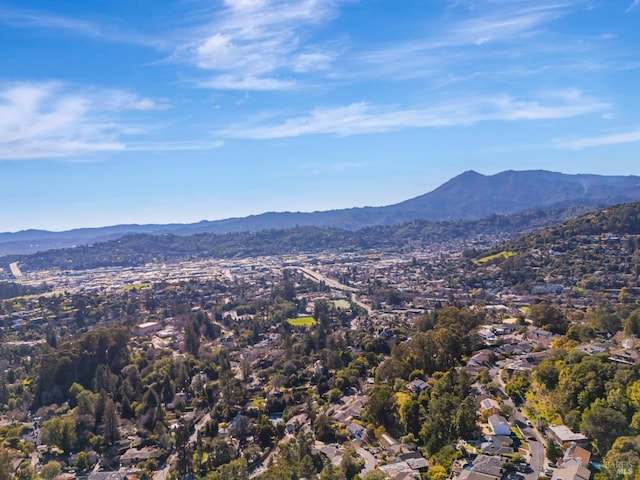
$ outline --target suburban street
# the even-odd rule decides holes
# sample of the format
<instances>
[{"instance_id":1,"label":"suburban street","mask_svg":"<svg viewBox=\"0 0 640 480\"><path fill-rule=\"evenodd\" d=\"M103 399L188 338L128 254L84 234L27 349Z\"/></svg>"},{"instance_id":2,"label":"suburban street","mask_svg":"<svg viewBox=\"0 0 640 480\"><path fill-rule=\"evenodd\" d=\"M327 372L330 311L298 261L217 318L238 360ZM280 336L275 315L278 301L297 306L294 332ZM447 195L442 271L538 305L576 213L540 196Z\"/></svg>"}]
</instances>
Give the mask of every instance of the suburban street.
<instances>
[{"instance_id":1,"label":"suburban street","mask_svg":"<svg viewBox=\"0 0 640 480\"><path fill-rule=\"evenodd\" d=\"M527 426L527 419L520 408L516 407L511 398L507 396L504 390L505 385L500 376L501 367L498 365L493 365L489 371L491 378L500 388L504 403L513 407L512 423L518 426L525 437L523 441L528 443L529 449L529 455L527 460L532 470L523 475L526 480L537 480L545 468L545 440L541 432L537 428ZM526 436L533 436L537 440L526 440Z\"/></svg>"}]
</instances>

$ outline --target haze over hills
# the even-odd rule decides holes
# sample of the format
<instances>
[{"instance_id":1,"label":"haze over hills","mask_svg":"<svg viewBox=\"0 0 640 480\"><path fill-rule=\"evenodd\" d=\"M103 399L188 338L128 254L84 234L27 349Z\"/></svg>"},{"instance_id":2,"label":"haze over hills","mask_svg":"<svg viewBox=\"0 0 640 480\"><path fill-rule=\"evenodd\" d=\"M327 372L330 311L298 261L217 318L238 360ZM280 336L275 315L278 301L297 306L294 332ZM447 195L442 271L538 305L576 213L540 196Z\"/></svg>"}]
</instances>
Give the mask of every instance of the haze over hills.
<instances>
[{"instance_id":1,"label":"haze over hills","mask_svg":"<svg viewBox=\"0 0 640 480\"><path fill-rule=\"evenodd\" d=\"M13 233L0 233L0 254L22 254L114 239L133 233L188 235L203 233L215 233L256 232L268 229L282 229L300 226L309 226L339 228L353 231L370 226L396 224L414 220L444 221L475 220L494 215L504 215L531 210L606 206L640 199L640 176L606 176L582 174L572 175L546 171L514 171L510 170L493 175L483 175L474 171L462 173L429 193L390 206L353 208L305 213L301 212L271 212L245 217L185 224L149 225L120 225L97 228L85 228L59 232L29 230Z\"/></svg>"}]
</instances>

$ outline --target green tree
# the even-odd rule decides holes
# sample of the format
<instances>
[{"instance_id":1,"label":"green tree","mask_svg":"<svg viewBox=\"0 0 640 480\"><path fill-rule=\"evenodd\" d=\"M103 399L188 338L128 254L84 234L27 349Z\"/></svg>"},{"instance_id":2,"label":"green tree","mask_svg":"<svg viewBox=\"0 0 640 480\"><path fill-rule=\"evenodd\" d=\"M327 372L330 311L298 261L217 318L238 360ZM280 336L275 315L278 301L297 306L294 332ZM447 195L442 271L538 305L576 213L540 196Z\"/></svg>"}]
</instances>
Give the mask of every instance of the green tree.
<instances>
[{"instance_id":1,"label":"green tree","mask_svg":"<svg viewBox=\"0 0 640 480\"><path fill-rule=\"evenodd\" d=\"M395 394L390 386L383 384L376 384L371 392L363 413L363 418L376 426L384 426L387 431L393 431L397 428L398 422L398 406Z\"/></svg>"},{"instance_id":2,"label":"green tree","mask_svg":"<svg viewBox=\"0 0 640 480\"><path fill-rule=\"evenodd\" d=\"M548 459L553 462L557 462L558 458L562 457L562 450L555 442L550 440L547 444L545 448L545 454Z\"/></svg>"},{"instance_id":3,"label":"green tree","mask_svg":"<svg viewBox=\"0 0 640 480\"><path fill-rule=\"evenodd\" d=\"M449 478L449 475L444 467L440 465L435 465L428 469L426 476L426 480L445 480Z\"/></svg>"},{"instance_id":4,"label":"green tree","mask_svg":"<svg viewBox=\"0 0 640 480\"><path fill-rule=\"evenodd\" d=\"M81 451L78 455L78 459L76 464L76 468L81 472L87 470L89 467L88 457L85 451Z\"/></svg>"},{"instance_id":5,"label":"green tree","mask_svg":"<svg viewBox=\"0 0 640 480\"><path fill-rule=\"evenodd\" d=\"M15 475L15 480L37 480L37 473L33 467L27 461L23 461L18 468Z\"/></svg>"},{"instance_id":6,"label":"green tree","mask_svg":"<svg viewBox=\"0 0 640 480\"><path fill-rule=\"evenodd\" d=\"M531 306L529 313L529 317L534 325L548 330L554 333L565 334L568 327L568 322L565 316L561 310L554 306L550 305L546 302L541 302Z\"/></svg>"},{"instance_id":7,"label":"green tree","mask_svg":"<svg viewBox=\"0 0 640 480\"><path fill-rule=\"evenodd\" d=\"M41 476L46 480L52 480L56 477L62 473L62 467L60 463L56 461L48 461L42 468L41 472Z\"/></svg>"},{"instance_id":8,"label":"green tree","mask_svg":"<svg viewBox=\"0 0 640 480\"><path fill-rule=\"evenodd\" d=\"M581 429L584 434L591 439L596 449L597 453L604 456L609 450L617 438L626 434L629 428L625 416L619 412L607 406L604 402L598 401L586 410L583 416L582 427Z\"/></svg>"},{"instance_id":9,"label":"green tree","mask_svg":"<svg viewBox=\"0 0 640 480\"><path fill-rule=\"evenodd\" d=\"M184 333L184 345L185 351L191 354L197 358L199 350L200 344L200 336L199 331L193 321L188 321L185 326Z\"/></svg>"},{"instance_id":10,"label":"green tree","mask_svg":"<svg viewBox=\"0 0 640 480\"><path fill-rule=\"evenodd\" d=\"M65 416L60 417L54 417L43 422L42 427L42 433L44 442L56 446L66 453L70 454L76 441L76 427L75 422L71 417Z\"/></svg>"},{"instance_id":11,"label":"green tree","mask_svg":"<svg viewBox=\"0 0 640 480\"><path fill-rule=\"evenodd\" d=\"M114 444L119 438L119 421L114 402L111 398L106 398L103 416L102 420L104 441L109 446Z\"/></svg>"},{"instance_id":12,"label":"green tree","mask_svg":"<svg viewBox=\"0 0 640 480\"><path fill-rule=\"evenodd\" d=\"M9 454L0 444L0 480L11 480L11 463Z\"/></svg>"},{"instance_id":13,"label":"green tree","mask_svg":"<svg viewBox=\"0 0 640 480\"><path fill-rule=\"evenodd\" d=\"M356 452L350 449L348 449L343 452L343 455L340 467L347 480L353 480L356 475L361 471L364 466L364 461L356 457Z\"/></svg>"}]
</instances>

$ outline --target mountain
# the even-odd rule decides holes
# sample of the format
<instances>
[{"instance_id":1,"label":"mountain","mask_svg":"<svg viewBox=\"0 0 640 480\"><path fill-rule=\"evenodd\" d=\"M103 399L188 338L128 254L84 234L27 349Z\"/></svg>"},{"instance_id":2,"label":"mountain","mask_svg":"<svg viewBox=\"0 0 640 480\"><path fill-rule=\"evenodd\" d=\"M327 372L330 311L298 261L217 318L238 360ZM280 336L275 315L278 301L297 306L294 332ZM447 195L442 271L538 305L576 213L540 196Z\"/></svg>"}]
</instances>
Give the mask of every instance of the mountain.
<instances>
[{"instance_id":1,"label":"mountain","mask_svg":"<svg viewBox=\"0 0 640 480\"><path fill-rule=\"evenodd\" d=\"M354 208L305 213L301 212L271 212L245 217L185 224L151 225L120 225L108 227L77 229L64 232L50 232L39 230L30 230L14 233L0 233L0 255L21 254L87 244L119 238L127 234L136 233L187 235L210 233L256 232L268 229L283 229L302 226L330 227L354 231L368 226L397 224L414 220L473 220L495 215L505 215L529 210L552 209L576 206L598 207L640 200L640 176L628 176L570 175L540 170L536 171L507 171L492 175L483 175L474 171L469 171L455 177L429 193L390 206Z\"/></svg>"},{"instance_id":2,"label":"mountain","mask_svg":"<svg viewBox=\"0 0 640 480\"><path fill-rule=\"evenodd\" d=\"M367 252L405 252L417 250L428 250L440 247L447 249L482 249L527 232L537 231L547 226L556 224L585 212L587 207L573 207L562 209L524 212L505 216L496 215L479 220L436 221L416 220L401 224L371 226L355 231L328 227L301 226L288 229L268 229L257 232L242 232L223 234L198 234L190 236L182 236L170 234L130 234L118 239L70 248L50 250L33 254L0 257L0 267L6 268L11 262L18 262L22 271L31 271L54 268L67 269L88 269L111 266L136 266L148 263L213 258L242 258L269 255L286 255L327 251L363 254Z\"/></svg>"}]
</instances>

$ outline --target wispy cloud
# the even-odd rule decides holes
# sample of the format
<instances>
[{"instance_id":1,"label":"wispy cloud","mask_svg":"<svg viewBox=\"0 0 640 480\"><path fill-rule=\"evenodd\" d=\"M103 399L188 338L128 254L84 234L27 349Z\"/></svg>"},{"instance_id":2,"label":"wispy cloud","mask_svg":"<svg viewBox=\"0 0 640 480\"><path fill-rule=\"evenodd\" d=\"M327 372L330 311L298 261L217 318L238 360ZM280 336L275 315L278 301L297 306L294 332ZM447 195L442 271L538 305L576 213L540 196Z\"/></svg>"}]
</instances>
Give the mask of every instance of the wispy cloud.
<instances>
[{"instance_id":1,"label":"wispy cloud","mask_svg":"<svg viewBox=\"0 0 640 480\"><path fill-rule=\"evenodd\" d=\"M621 133L601 136L587 137L569 141L560 141L556 142L556 146L559 148L580 150L584 148L614 145L628 143L640 142L640 129L623 133Z\"/></svg>"},{"instance_id":2,"label":"wispy cloud","mask_svg":"<svg viewBox=\"0 0 640 480\"><path fill-rule=\"evenodd\" d=\"M159 37L146 36L135 32L124 31L114 25L107 24L103 21L99 22L69 17L44 11L14 8L0 5L0 24L16 28L33 28L64 31L77 35L113 43L124 43L156 48L167 48L167 42Z\"/></svg>"},{"instance_id":3,"label":"wispy cloud","mask_svg":"<svg viewBox=\"0 0 640 480\"><path fill-rule=\"evenodd\" d=\"M359 69L362 75L383 75L401 80L437 75L460 68L467 69L471 65L506 55L504 49L511 50L517 45L519 57L531 50L531 38L539 37L535 44L540 49L540 37L545 33L547 25L570 12L571 1L543 1L539 2L490 2L480 3L481 8L462 14L459 10L467 8L460 5L453 7L459 12L446 21L439 23L435 23L420 36L416 35L407 41L372 49L356 56L355 61L368 67Z\"/></svg>"},{"instance_id":4,"label":"wispy cloud","mask_svg":"<svg viewBox=\"0 0 640 480\"><path fill-rule=\"evenodd\" d=\"M127 112L168 108L167 102L137 96L125 91L88 89L76 91L61 83L48 82L44 83L16 83L0 86L0 160L20 160L44 158L75 158L96 153L150 150L216 148L220 143L188 142L128 143L126 139L144 132L145 128L131 123L128 119Z\"/></svg>"},{"instance_id":5,"label":"wispy cloud","mask_svg":"<svg viewBox=\"0 0 640 480\"><path fill-rule=\"evenodd\" d=\"M222 89L261 90L280 90L295 87L299 74L327 69L335 55L327 45L308 43L314 28L322 25L336 16L339 0L226 0L222 10L217 12L209 23L192 31L192 39L175 50L174 58L184 60L201 70L210 73L199 84L204 87Z\"/></svg>"},{"instance_id":6,"label":"wispy cloud","mask_svg":"<svg viewBox=\"0 0 640 480\"><path fill-rule=\"evenodd\" d=\"M633 0L633 1L626 11L629 12L636 10L640 8L640 0Z\"/></svg>"},{"instance_id":7,"label":"wispy cloud","mask_svg":"<svg viewBox=\"0 0 640 480\"><path fill-rule=\"evenodd\" d=\"M411 109L401 109L389 107L378 107L365 102L351 104L346 106L316 109L308 114L287 119L278 124L264 125L248 124L232 126L217 132L220 136L259 139L269 139L323 134L344 136L395 131L408 128L450 127L471 125L485 121L509 121L561 119L599 112L607 111L611 106L606 102L586 96L576 90L549 92L534 99L515 98L509 95L494 95L465 98L427 107Z\"/></svg>"}]
</instances>

